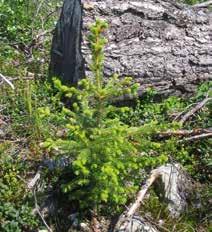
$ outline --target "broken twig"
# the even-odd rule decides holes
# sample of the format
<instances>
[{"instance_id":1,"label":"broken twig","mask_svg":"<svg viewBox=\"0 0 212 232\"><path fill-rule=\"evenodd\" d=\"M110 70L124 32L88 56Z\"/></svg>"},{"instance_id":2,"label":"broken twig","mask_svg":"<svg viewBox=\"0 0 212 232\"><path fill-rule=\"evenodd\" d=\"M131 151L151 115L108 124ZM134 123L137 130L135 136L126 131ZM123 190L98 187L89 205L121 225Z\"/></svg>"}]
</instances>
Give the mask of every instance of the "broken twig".
<instances>
[{"instance_id":1,"label":"broken twig","mask_svg":"<svg viewBox=\"0 0 212 232\"><path fill-rule=\"evenodd\" d=\"M146 181L146 184L142 187L144 188L140 190L137 196L135 203L131 206L126 215L128 217L132 217L138 209L143 201L146 194L148 190L156 179L158 178L160 174L157 169L156 169L152 171L151 174L150 178Z\"/></svg>"},{"instance_id":2,"label":"broken twig","mask_svg":"<svg viewBox=\"0 0 212 232\"><path fill-rule=\"evenodd\" d=\"M202 3L199 3L194 5L193 8L206 8L211 5L212 5L212 0L207 1Z\"/></svg>"},{"instance_id":3,"label":"broken twig","mask_svg":"<svg viewBox=\"0 0 212 232\"><path fill-rule=\"evenodd\" d=\"M0 73L0 78L5 82L14 90L15 88L11 81L7 79L4 75Z\"/></svg>"},{"instance_id":4,"label":"broken twig","mask_svg":"<svg viewBox=\"0 0 212 232\"><path fill-rule=\"evenodd\" d=\"M33 178L32 180L31 178L31 180L27 185L29 189L33 189L39 179L40 179L41 175L40 170L38 170L36 174Z\"/></svg>"},{"instance_id":5,"label":"broken twig","mask_svg":"<svg viewBox=\"0 0 212 232\"><path fill-rule=\"evenodd\" d=\"M206 98L202 101L198 103L196 103L198 104L194 107L183 116L182 117L179 121L182 125L183 124L191 117L203 107L208 103L208 101L212 100L212 98L208 98L208 97Z\"/></svg>"},{"instance_id":6,"label":"broken twig","mask_svg":"<svg viewBox=\"0 0 212 232\"><path fill-rule=\"evenodd\" d=\"M53 232L51 228L49 227L42 214L40 211L40 208L37 202L36 192L34 188L33 191L33 193L35 205L35 209L38 214L43 222L48 231L49 232Z\"/></svg>"},{"instance_id":7,"label":"broken twig","mask_svg":"<svg viewBox=\"0 0 212 232\"><path fill-rule=\"evenodd\" d=\"M186 142L200 140L201 139L212 138L212 132L210 133L206 133L198 135L192 136L188 138L185 138L179 141L179 142L183 142L188 141Z\"/></svg>"},{"instance_id":8,"label":"broken twig","mask_svg":"<svg viewBox=\"0 0 212 232\"><path fill-rule=\"evenodd\" d=\"M148 190L156 179L158 178L160 174L157 169L156 169L152 171L150 176L146 183L143 187L138 193L136 199L136 200L129 209L126 213L122 219L122 215L121 218L116 227L119 227L121 231L124 231L127 227L130 221L132 220L133 216L139 208L144 199L145 196ZM124 223L122 225L122 223L124 219Z\"/></svg>"},{"instance_id":9,"label":"broken twig","mask_svg":"<svg viewBox=\"0 0 212 232\"><path fill-rule=\"evenodd\" d=\"M160 139L165 139L169 138L173 136L177 137L181 137L196 136L200 136L201 134L205 134L212 133L212 128L195 128L197 129L189 130L184 130L184 129L173 131L174 130L170 130L163 132L160 133L156 136Z\"/></svg>"}]
</instances>

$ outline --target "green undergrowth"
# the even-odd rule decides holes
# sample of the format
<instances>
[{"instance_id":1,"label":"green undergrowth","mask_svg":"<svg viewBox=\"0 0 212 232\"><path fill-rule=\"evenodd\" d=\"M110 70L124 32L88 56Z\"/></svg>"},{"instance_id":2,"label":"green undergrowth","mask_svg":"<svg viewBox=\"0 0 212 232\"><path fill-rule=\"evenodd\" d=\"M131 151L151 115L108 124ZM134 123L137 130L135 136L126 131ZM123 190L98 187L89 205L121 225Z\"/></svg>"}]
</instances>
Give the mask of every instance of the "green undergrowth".
<instances>
[{"instance_id":1,"label":"green undergrowth","mask_svg":"<svg viewBox=\"0 0 212 232\"><path fill-rule=\"evenodd\" d=\"M33 208L33 202L31 199L31 194L27 191L26 186L24 179L27 174L27 168L24 162L17 151L19 147L15 147L11 144L6 142L0 144L0 164L1 168L0 173L0 226L0 231L11 232L31 231L37 228L38 224L38 220L32 212Z\"/></svg>"},{"instance_id":2,"label":"green undergrowth","mask_svg":"<svg viewBox=\"0 0 212 232\"><path fill-rule=\"evenodd\" d=\"M35 173L39 164L43 159L50 158L57 161L62 157L67 157L75 161L74 164L63 169L59 168L45 171L43 177L46 186L60 186L59 201L60 207L64 207L64 211L60 211L59 215L64 222L68 224L66 219L67 201L70 205L69 211L79 209L79 205L85 213L92 205L97 204L98 213L105 215L119 214L124 209L123 205L132 200L142 181L146 179L151 169L167 162L180 162L199 184L199 191L204 207L199 210L192 210L192 206L173 226L173 221L168 215L165 204L162 204L154 194L145 203L141 213L146 213L153 219L163 220L163 227L172 231L194 231L198 228L206 232L210 221L209 199L211 195L210 183L211 155L211 140L207 139L194 142L186 142L180 145L175 137L160 141L155 138L155 134L168 129L176 130L182 127L172 122L175 117L193 103L201 101L209 90L210 84L202 85L196 96L188 102L176 97L171 97L160 102L154 102L154 93L151 89L145 98L138 100L135 107L112 108L108 115L109 125L103 124L104 128L97 128L92 115L87 119L89 112L85 110L86 116L77 109L76 114L71 109L67 108L51 90L49 84L41 85L37 83L29 82L31 95L25 93L26 84L17 83L21 91L15 94L9 90L8 95L1 100L1 105L6 107L1 113L1 119L8 124L0 128L6 132L6 139L1 141L0 149L2 167L6 167L1 172L1 181L5 175L14 176L14 182L6 182L7 187L5 195L13 197L17 202L5 197L0 220L4 224L3 231L15 231L15 229L5 229L11 226L18 227L17 231L29 231L25 228L32 228L39 224L39 218L27 213L32 210L34 201L23 180L28 180L31 176L30 172ZM211 104L207 104L201 111L185 124L184 129L201 128L211 127ZM117 167L122 169L117 171L117 175L122 177L121 187L111 196L112 191L111 182L115 190ZM126 154L130 157L131 151L136 152L135 160L117 158L122 154ZM69 88L63 86L56 80L57 88L69 91ZM103 165L112 159L115 171L109 166ZM130 137L130 143L126 139L127 133L132 133ZM129 168L131 170L122 175L122 170ZM83 130L82 126L86 125L85 130L89 130L88 135ZM125 181L130 184L126 192ZM45 187L39 194L45 195ZM13 217L8 210L17 213ZM119 194L122 187L126 193ZM89 136L93 140L89 141L84 136ZM88 180L94 182L90 188ZM114 145L117 155L111 155L114 151ZM58 223L51 219L53 225ZM92 130L96 130L92 138ZM93 202L95 194L97 199ZM25 222L22 217L26 215ZM85 93L81 88L80 93ZM116 199L116 194L121 197ZM106 182L102 184L102 178ZM115 182L111 181L113 177Z\"/></svg>"}]
</instances>

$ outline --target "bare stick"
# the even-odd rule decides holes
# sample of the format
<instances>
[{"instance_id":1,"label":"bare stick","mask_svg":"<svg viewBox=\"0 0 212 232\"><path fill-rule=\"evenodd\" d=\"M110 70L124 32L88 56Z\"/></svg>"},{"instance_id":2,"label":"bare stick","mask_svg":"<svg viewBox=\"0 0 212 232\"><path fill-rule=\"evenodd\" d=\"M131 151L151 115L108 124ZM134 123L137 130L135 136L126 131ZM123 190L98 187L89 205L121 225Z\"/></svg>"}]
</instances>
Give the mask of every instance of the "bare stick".
<instances>
[{"instance_id":1,"label":"bare stick","mask_svg":"<svg viewBox=\"0 0 212 232\"><path fill-rule=\"evenodd\" d=\"M150 178L146 181L146 183L140 191L139 191L137 196L136 199L135 203L131 206L126 215L128 217L132 217L138 209L143 201L146 194L148 190L156 179L159 177L160 173L159 174L158 170L153 170L151 173L151 174Z\"/></svg>"},{"instance_id":2,"label":"bare stick","mask_svg":"<svg viewBox=\"0 0 212 232\"><path fill-rule=\"evenodd\" d=\"M32 189L33 195L34 196L35 210L38 214L46 227L48 231L49 232L53 232L51 228L49 227L42 214L40 211L40 208L37 201L36 193L36 189L34 188L37 182L40 178L41 174L40 175L40 170L38 170L38 171L34 177L27 185L29 189Z\"/></svg>"},{"instance_id":3,"label":"bare stick","mask_svg":"<svg viewBox=\"0 0 212 232\"><path fill-rule=\"evenodd\" d=\"M195 8L206 8L211 5L212 5L212 0L210 0L208 1L202 3L196 4L192 7Z\"/></svg>"},{"instance_id":4,"label":"bare stick","mask_svg":"<svg viewBox=\"0 0 212 232\"><path fill-rule=\"evenodd\" d=\"M44 218L42 214L43 213L41 213L39 208L40 208L37 202L37 199L35 190L34 188L33 193L35 204L35 209L38 214L46 227L48 231L49 232L53 232L51 228L49 227Z\"/></svg>"},{"instance_id":5,"label":"bare stick","mask_svg":"<svg viewBox=\"0 0 212 232\"><path fill-rule=\"evenodd\" d=\"M0 137L0 142L4 142L15 143L24 143L28 140L24 139L20 139L12 140L2 138L1 134Z\"/></svg>"},{"instance_id":6,"label":"bare stick","mask_svg":"<svg viewBox=\"0 0 212 232\"><path fill-rule=\"evenodd\" d=\"M34 80L34 77L32 76L27 76L25 77L13 77L15 78L11 77L8 77L9 81L12 81L10 82L15 81L28 80Z\"/></svg>"},{"instance_id":7,"label":"bare stick","mask_svg":"<svg viewBox=\"0 0 212 232\"><path fill-rule=\"evenodd\" d=\"M210 138L212 138L212 131L211 133L207 133L194 136L187 138L185 138L179 141L179 142L192 141L203 139Z\"/></svg>"},{"instance_id":8,"label":"bare stick","mask_svg":"<svg viewBox=\"0 0 212 232\"><path fill-rule=\"evenodd\" d=\"M11 82L15 81L28 80L34 80L36 76L37 77L42 77L42 74L37 74L29 72L27 72L26 76L22 77L12 77L8 76L6 77L8 81L9 80Z\"/></svg>"},{"instance_id":9,"label":"bare stick","mask_svg":"<svg viewBox=\"0 0 212 232\"><path fill-rule=\"evenodd\" d=\"M194 136L203 134L208 133L212 133L212 128L195 128L197 129L189 130L182 130L184 129L174 131L170 130L163 132L159 133L158 136L158 137L162 139L164 138L168 138L174 136L179 137Z\"/></svg>"},{"instance_id":10,"label":"bare stick","mask_svg":"<svg viewBox=\"0 0 212 232\"><path fill-rule=\"evenodd\" d=\"M0 73L0 76L3 80L4 81L14 90L15 88L13 84L12 84L10 80L8 80L5 76Z\"/></svg>"},{"instance_id":11,"label":"bare stick","mask_svg":"<svg viewBox=\"0 0 212 232\"><path fill-rule=\"evenodd\" d=\"M129 221L133 216L139 208L144 199L145 196L148 190L154 182L160 175L160 172L156 169L151 172L151 176L149 178L146 182L146 183L143 187L138 193L136 199L136 200L129 209L126 213L123 218L121 218L117 225L119 227L121 226L121 230L125 229L127 226ZM123 222L124 222L123 225L121 225L122 223Z\"/></svg>"},{"instance_id":12,"label":"bare stick","mask_svg":"<svg viewBox=\"0 0 212 232\"><path fill-rule=\"evenodd\" d=\"M208 97L206 98L202 101L197 104L197 105L184 115L179 122L182 124L183 124L192 116L204 106L208 101L212 100L212 98L208 98Z\"/></svg>"},{"instance_id":13,"label":"bare stick","mask_svg":"<svg viewBox=\"0 0 212 232\"><path fill-rule=\"evenodd\" d=\"M174 119L174 121L178 121L187 111L191 106L196 105L196 103L193 103L191 104L187 106L186 106L185 110L181 112L177 115L176 116Z\"/></svg>"},{"instance_id":14,"label":"bare stick","mask_svg":"<svg viewBox=\"0 0 212 232\"><path fill-rule=\"evenodd\" d=\"M41 177L40 170L38 170L38 171L34 177L27 185L29 189L33 189L33 188L36 184L37 182L40 178Z\"/></svg>"}]
</instances>

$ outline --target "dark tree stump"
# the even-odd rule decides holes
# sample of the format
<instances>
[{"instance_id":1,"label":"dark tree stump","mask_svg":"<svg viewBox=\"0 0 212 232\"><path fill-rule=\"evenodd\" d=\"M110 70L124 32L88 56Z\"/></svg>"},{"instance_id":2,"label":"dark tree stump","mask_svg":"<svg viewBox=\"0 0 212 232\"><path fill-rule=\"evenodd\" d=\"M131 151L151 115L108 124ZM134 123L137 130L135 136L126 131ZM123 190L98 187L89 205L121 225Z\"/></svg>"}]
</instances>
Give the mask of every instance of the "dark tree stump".
<instances>
[{"instance_id":1,"label":"dark tree stump","mask_svg":"<svg viewBox=\"0 0 212 232\"><path fill-rule=\"evenodd\" d=\"M84 1L83 30L84 41L83 44L83 53L87 63L90 63L90 52L88 48L86 36L88 32L88 25L94 21L96 17L107 20L110 26L107 35L109 42L105 50L105 77L109 76L114 73L118 73L120 77L128 76L132 77L141 84L140 95L148 87L154 87L159 93L167 95L173 95L190 96L196 89L197 85L204 81L212 79L212 13L206 8L197 8L177 3L173 0L134 0L127 1L125 0L89 0ZM87 76L91 75L87 67Z\"/></svg>"},{"instance_id":2,"label":"dark tree stump","mask_svg":"<svg viewBox=\"0 0 212 232\"><path fill-rule=\"evenodd\" d=\"M55 76L60 78L63 84L70 85L77 85L77 82L85 76L84 67L84 61L81 52L81 41L82 13L81 0L64 0L62 10L54 32L52 43L51 54L51 59L49 69L49 78L55 77Z\"/></svg>"}]
</instances>

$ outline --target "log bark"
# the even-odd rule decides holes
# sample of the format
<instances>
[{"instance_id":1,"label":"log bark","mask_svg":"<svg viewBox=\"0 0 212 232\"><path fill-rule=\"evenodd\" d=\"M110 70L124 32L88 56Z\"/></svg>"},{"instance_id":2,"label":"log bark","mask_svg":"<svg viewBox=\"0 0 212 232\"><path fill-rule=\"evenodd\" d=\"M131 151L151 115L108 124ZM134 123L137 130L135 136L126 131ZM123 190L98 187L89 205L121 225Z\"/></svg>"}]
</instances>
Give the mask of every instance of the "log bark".
<instances>
[{"instance_id":1,"label":"log bark","mask_svg":"<svg viewBox=\"0 0 212 232\"><path fill-rule=\"evenodd\" d=\"M139 92L140 96L149 87L154 87L160 94L167 95L173 95L188 96L193 94L199 84L207 80L212 80L212 14L208 8L197 8L177 3L173 0L88 0L84 0L83 27L83 54L88 65L91 58L86 38L90 23L94 22L95 18L99 18L107 20L110 26L107 35L109 42L105 50L105 76L108 77L114 73L118 73L120 77L129 76L133 77L135 81L141 84ZM87 76L91 75L87 64Z\"/></svg>"}]
</instances>

